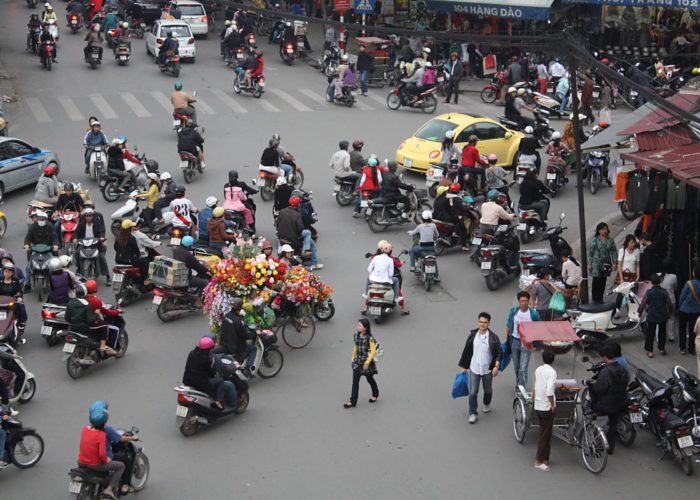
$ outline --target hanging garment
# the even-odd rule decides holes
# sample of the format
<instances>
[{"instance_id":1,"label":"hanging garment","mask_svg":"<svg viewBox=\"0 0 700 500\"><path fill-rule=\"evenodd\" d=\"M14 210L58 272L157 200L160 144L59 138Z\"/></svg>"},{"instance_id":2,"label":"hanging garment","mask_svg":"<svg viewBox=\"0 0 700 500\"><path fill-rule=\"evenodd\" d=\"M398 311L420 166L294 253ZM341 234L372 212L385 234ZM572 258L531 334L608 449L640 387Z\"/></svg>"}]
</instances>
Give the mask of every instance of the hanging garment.
<instances>
[{"instance_id":1,"label":"hanging garment","mask_svg":"<svg viewBox=\"0 0 700 500\"><path fill-rule=\"evenodd\" d=\"M648 185L649 187L649 192L646 206L644 212L646 214L650 214L657 210L665 201L666 197L666 191L667 181L665 176L658 172L654 176L650 178Z\"/></svg>"},{"instance_id":2,"label":"hanging garment","mask_svg":"<svg viewBox=\"0 0 700 500\"><path fill-rule=\"evenodd\" d=\"M671 210L684 210L686 207L688 198L687 195L687 184L684 182L670 177L667 182L666 199L664 208Z\"/></svg>"},{"instance_id":3,"label":"hanging garment","mask_svg":"<svg viewBox=\"0 0 700 500\"><path fill-rule=\"evenodd\" d=\"M631 211L640 212L644 210L647 204L649 193L649 189L648 180L644 171L635 171L634 174L630 174L627 185L627 198L629 207Z\"/></svg>"},{"instance_id":4,"label":"hanging garment","mask_svg":"<svg viewBox=\"0 0 700 500\"><path fill-rule=\"evenodd\" d=\"M614 201L625 201L627 198L627 193L626 189L628 184L629 172L618 172L615 183Z\"/></svg>"}]
</instances>

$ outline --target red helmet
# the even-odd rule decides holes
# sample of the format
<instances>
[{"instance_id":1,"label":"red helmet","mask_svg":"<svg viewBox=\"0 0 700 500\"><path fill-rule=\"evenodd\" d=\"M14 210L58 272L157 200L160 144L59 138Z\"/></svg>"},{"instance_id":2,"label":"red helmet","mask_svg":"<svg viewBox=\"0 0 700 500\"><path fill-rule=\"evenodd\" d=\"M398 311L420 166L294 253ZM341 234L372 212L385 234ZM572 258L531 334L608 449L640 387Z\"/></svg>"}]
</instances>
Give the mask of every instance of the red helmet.
<instances>
[{"instance_id":1,"label":"red helmet","mask_svg":"<svg viewBox=\"0 0 700 500\"><path fill-rule=\"evenodd\" d=\"M97 282L94 280L88 280L85 284L86 290L87 288L88 293L95 293L97 290Z\"/></svg>"},{"instance_id":2,"label":"red helmet","mask_svg":"<svg viewBox=\"0 0 700 500\"><path fill-rule=\"evenodd\" d=\"M454 193L458 193L460 191L461 187L461 185L457 183L456 183L449 185L449 190Z\"/></svg>"},{"instance_id":3,"label":"red helmet","mask_svg":"<svg viewBox=\"0 0 700 500\"><path fill-rule=\"evenodd\" d=\"M601 63L607 65L609 64L609 60L607 58L603 58L601 61Z\"/></svg>"},{"instance_id":4,"label":"red helmet","mask_svg":"<svg viewBox=\"0 0 700 500\"><path fill-rule=\"evenodd\" d=\"M512 58L513 62L517 62L518 60L518 56L513 56Z\"/></svg>"},{"instance_id":5,"label":"red helmet","mask_svg":"<svg viewBox=\"0 0 700 500\"><path fill-rule=\"evenodd\" d=\"M289 202L290 206L294 207L298 207L301 201L302 200L298 197L292 197L294 198L290 198Z\"/></svg>"},{"instance_id":6,"label":"red helmet","mask_svg":"<svg viewBox=\"0 0 700 500\"><path fill-rule=\"evenodd\" d=\"M257 56L258 58L263 56L263 54L262 50L258 50L260 49L256 50L255 54L256 58Z\"/></svg>"},{"instance_id":7,"label":"red helmet","mask_svg":"<svg viewBox=\"0 0 700 500\"><path fill-rule=\"evenodd\" d=\"M363 141L359 140L355 140L352 145L353 149L358 150L362 148L364 144Z\"/></svg>"},{"instance_id":8,"label":"red helmet","mask_svg":"<svg viewBox=\"0 0 700 500\"><path fill-rule=\"evenodd\" d=\"M44 170L44 174L45 176L50 177L54 175L55 174L55 170L54 167L50 166L47 166Z\"/></svg>"}]
</instances>

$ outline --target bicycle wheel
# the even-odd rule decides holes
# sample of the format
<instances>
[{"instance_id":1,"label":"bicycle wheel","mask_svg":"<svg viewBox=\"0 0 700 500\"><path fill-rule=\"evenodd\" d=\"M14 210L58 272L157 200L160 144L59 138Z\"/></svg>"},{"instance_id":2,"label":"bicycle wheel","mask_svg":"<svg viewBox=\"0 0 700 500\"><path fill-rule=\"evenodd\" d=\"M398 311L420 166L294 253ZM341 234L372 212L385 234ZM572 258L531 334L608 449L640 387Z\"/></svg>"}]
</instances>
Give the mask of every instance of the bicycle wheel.
<instances>
[{"instance_id":1,"label":"bicycle wheel","mask_svg":"<svg viewBox=\"0 0 700 500\"><path fill-rule=\"evenodd\" d=\"M308 345L312 340L315 334L315 322L310 307L305 305L300 307L294 317L289 317L285 322L282 328L282 338L286 345L293 349L299 349Z\"/></svg>"},{"instance_id":2,"label":"bicycle wheel","mask_svg":"<svg viewBox=\"0 0 700 500\"><path fill-rule=\"evenodd\" d=\"M608 454L607 453L607 440L602 430L591 422L585 424L579 444L584 464L590 472L597 474L603 471L607 463Z\"/></svg>"},{"instance_id":3,"label":"bicycle wheel","mask_svg":"<svg viewBox=\"0 0 700 500\"><path fill-rule=\"evenodd\" d=\"M525 435L528 428L527 414L524 402L520 398L516 398L513 403L513 427L515 438L521 444L524 440Z\"/></svg>"}]
</instances>

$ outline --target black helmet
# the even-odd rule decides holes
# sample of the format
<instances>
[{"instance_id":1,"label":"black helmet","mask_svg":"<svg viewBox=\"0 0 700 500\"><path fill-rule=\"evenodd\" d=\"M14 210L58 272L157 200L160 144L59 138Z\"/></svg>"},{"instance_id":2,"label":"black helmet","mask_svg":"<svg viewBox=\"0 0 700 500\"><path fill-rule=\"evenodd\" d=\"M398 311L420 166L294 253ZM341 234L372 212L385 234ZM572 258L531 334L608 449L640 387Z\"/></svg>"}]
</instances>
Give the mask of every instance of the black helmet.
<instances>
[{"instance_id":1,"label":"black helmet","mask_svg":"<svg viewBox=\"0 0 700 500\"><path fill-rule=\"evenodd\" d=\"M65 183L64 186L63 185L65 191L73 191L74 189L74 188L73 184L69 183Z\"/></svg>"},{"instance_id":2,"label":"black helmet","mask_svg":"<svg viewBox=\"0 0 700 500\"><path fill-rule=\"evenodd\" d=\"M195 125L195 123L193 119L192 118L188 118L186 121L186 126L189 127L194 127Z\"/></svg>"},{"instance_id":3,"label":"black helmet","mask_svg":"<svg viewBox=\"0 0 700 500\"><path fill-rule=\"evenodd\" d=\"M236 297L232 299L231 304L232 310L237 311L238 311L242 308L244 301L240 298Z\"/></svg>"},{"instance_id":4,"label":"black helmet","mask_svg":"<svg viewBox=\"0 0 700 500\"><path fill-rule=\"evenodd\" d=\"M12 262L14 262L12 254L7 252L2 252L4 253L0 254L0 261L4 259L7 259L11 261Z\"/></svg>"},{"instance_id":5,"label":"black helmet","mask_svg":"<svg viewBox=\"0 0 700 500\"><path fill-rule=\"evenodd\" d=\"M167 37L170 38L172 38L173 34L173 32L172 31L168 31L167 33Z\"/></svg>"},{"instance_id":6,"label":"black helmet","mask_svg":"<svg viewBox=\"0 0 700 500\"><path fill-rule=\"evenodd\" d=\"M76 298L85 298L87 295L87 289L84 284L80 284L75 287Z\"/></svg>"},{"instance_id":7,"label":"black helmet","mask_svg":"<svg viewBox=\"0 0 700 500\"><path fill-rule=\"evenodd\" d=\"M339 143L340 150L341 149L345 150L348 148L349 144L350 143L346 140L341 140Z\"/></svg>"},{"instance_id":8,"label":"black helmet","mask_svg":"<svg viewBox=\"0 0 700 500\"><path fill-rule=\"evenodd\" d=\"M176 196L180 197L185 195L186 190L184 186L179 185L175 187L174 192Z\"/></svg>"},{"instance_id":9,"label":"black helmet","mask_svg":"<svg viewBox=\"0 0 700 500\"><path fill-rule=\"evenodd\" d=\"M228 173L228 175L229 183L232 184L238 181L239 175L237 170L230 170Z\"/></svg>"}]
</instances>

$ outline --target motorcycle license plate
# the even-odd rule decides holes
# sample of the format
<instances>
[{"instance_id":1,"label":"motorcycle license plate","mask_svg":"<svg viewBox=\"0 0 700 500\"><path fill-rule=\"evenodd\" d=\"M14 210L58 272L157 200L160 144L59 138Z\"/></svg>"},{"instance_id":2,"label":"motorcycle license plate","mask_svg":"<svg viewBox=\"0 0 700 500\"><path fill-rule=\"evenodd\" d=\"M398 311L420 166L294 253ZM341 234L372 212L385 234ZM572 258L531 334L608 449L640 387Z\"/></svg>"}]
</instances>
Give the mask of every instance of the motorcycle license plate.
<instances>
[{"instance_id":1,"label":"motorcycle license plate","mask_svg":"<svg viewBox=\"0 0 700 500\"><path fill-rule=\"evenodd\" d=\"M176 409L176 416L185 418L186 417L188 412L188 408L180 405L178 405Z\"/></svg>"},{"instance_id":2,"label":"motorcycle license plate","mask_svg":"<svg viewBox=\"0 0 700 500\"><path fill-rule=\"evenodd\" d=\"M153 298L153 304L156 305L160 305L162 301L162 296L156 295Z\"/></svg>"},{"instance_id":3,"label":"motorcycle license plate","mask_svg":"<svg viewBox=\"0 0 700 500\"><path fill-rule=\"evenodd\" d=\"M70 481L69 486L69 493L74 494L79 494L81 489L82 482L78 481Z\"/></svg>"},{"instance_id":4,"label":"motorcycle license plate","mask_svg":"<svg viewBox=\"0 0 700 500\"><path fill-rule=\"evenodd\" d=\"M404 159L404 167L406 168L410 168L412 165L412 160L410 159Z\"/></svg>"},{"instance_id":5,"label":"motorcycle license plate","mask_svg":"<svg viewBox=\"0 0 700 500\"><path fill-rule=\"evenodd\" d=\"M124 275L119 273L115 273L113 276L113 282L122 282L123 280Z\"/></svg>"},{"instance_id":6,"label":"motorcycle license plate","mask_svg":"<svg viewBox=\"0 0 700 500\"><path fill-rule=\"evenodd\" d=\"M179 246L181 242L181 239L179 238L174 237L170 239L170 244L174 246Z\"/></svg>"},{"instance_id":7,"label":"motorcycle license plate","mask_svg":"<svg viewBox=\"0 0 700 500\"><path fill-rule=\"evenodd\" d=\"M1 311L3 312L0 312L0 320L5 320L7 317L7 313L5 311Z\"/></svg>"},{"instance_id":8,"label":"motorcycle license plate","mask_svg":"<svg viewBox=\"0 0 700 500\"><path fill-rule=\"evenodd\" d=\"M597 99L599 96L599 92L593 92L592 97L593 95L594 99Z\"/></svg>"},{"instance_id":9,"label":"motorcycle license plate","mask_svg":"<svg viewBox=\"0 0 700 500\"><path fill-rule=\"evenodd\" d=\"M62 350L65 353L73 353L74 350L76 345L71 343L65 343Z\"/></svg>"},{"instance_id":10,"label":"motorcycle license plate","mask_svg":"<svg viewBox=\"0 0 700 500\"><path fill-rule=\"evenodd\" d=\"M640 413L630 413L630 419L631 423L642 423L643 421L643 415Z\"/></svg>"},{"instance_id":11,"label":"motorcycle license plate","mask_svg":"<svg viewBox=\"0 0 700 500\"><path fill-rule=\"evenodd\" d=\"M527 224L523 223L519 223L516 229L519 231L525 231L527 228Z\"/></svg>"},{"instance_id":12,"label":"motorcycle license plate","mask_svg":"<svg viewBox=\"0 0 700 500\"><path fill-rule=\"evenodd\" d=\"M428 274L435 274L436 270L437 269L433 266L426 266L425 269L425 273Z\"/></svg>"},{"instance_id":13,"label":"motorcycle license plate","mask_svg":"<svg viewBox=\"0 0 700 500\"><path fill-rule=\"evenodd\" d=\"M47 325L43 325L41 328L41 335L44 336L51 336L53 329L52 327Z\"/></svg>"},{"instance_id":14,"label":"motorcycle license plate","mask_svg":"<svg viewBox=\"0 0 700 500\"><path fill-rule=\"evenodd\" d=\"M372 208L368 207L366 210L366 216L368 216L372 214L373 210Z\"/></svg>"},{"instance_id":15,"label":"motorcycle license plate","mask_svg":"<svg viewBox=\"0 0 700 500\"><path fill-rule=\"evenodd\" d=\"M179 121L181 120L173 120L173 127L175 128L179 127L181 122Z\"/></svg>"},{"instance_id":16,"label":"motorcycle license plate","mask_svg":"<svg viewBox=\"0 0 700 500\"><path fill-rule=\"evenodd\" d=\"M293 48L287 48L287 53L289 54L293 54Z\"/></svg>"},{"instance_id":17,"label":"motorcycle license plate","mask_svg":"<svg viewBox=\"0 0 700 500\"><path fill-rule=\"evenodd\" d=\"M181 169L185 169L188 168L189 162L186 160L181 160L180 163L180 167Z\"/></svg>"},{"instance_id":18,"label":"motorcycle license plate","mask_svg":"<svg viewBox=\"0 0 700 500\"><path fill-rule=\"evenodd\" d=\"M478 237L476 237L472 239L472 244L475 245L480 245L482 241L482 238Z\"/></svg>"},{"instance_id":19,"label":"motorcycle license plate","mask_svg":"<svg viewBox=\"0 0 700 500\"><path fill-rule=\"evenodd\" d=\"M120 61L121 60L123 61L127 59L127 56L125 55L121 55L120 57Z\"/></svg>"},{"instance_id":20,"label":"motorcycle license plate","mask_svg":"<svg viewBox=\"0 0 700 500\"><path fill-rule=\"evenodd\" d=\"M366 200L362 200L360 203L361 208L367 208L368 206L368 201Z\"/></svg>"},{"instance_id":21,"label":"motorcycle license plate","mask_svg":"<svg viewBox=\"0 0 700 500\"><path fill-rule=\"evenodd\" d=\"M99 59L99 54L97 53L92 53L91 56L91 58L96 60Z\"/></svg>"},{"instance_id":22,"label":"motorcycle license plate","mask_svg":"<svg viewBox=\"0 0 700 500\"><path fill-rule=\"evenodd\" d=\"M71 19L71 25L77 25L77 20L73 19L72 21Z\"/></svg>"},{"instance_id":23,"label":"motorcycle license plate","mask_svg":"<svg viewBox=\"0 0 700 500\"><path fill-rule=\"evenodd\" d=\"M547 180L555 180L556 178L556 174L554 173L547 173L547 177L546 175Z\"/></svg>"},{"instance_id":24,"label":"motorcycle license plate","mask_svg":"<svg viewBox=\"0 0 700 500\"><path fill-rule=\"evenodd\" d=\"M678 446L682 449L682 448L686 448L689 447L693 445L693 440L691 436L684 436L677 439Z\"/></svg>"},{"instance_id":25,"label":"motorcycle license plate","mask_svg":"<svg viewBox=\"0 0 700 500\"><path fill-rule=\"evenodd\" d=\"M381 314L381 307L375 306L371 307L369 307L369 314L373 316L380 316Z\"/></svg>"},{"instance_id":26,"label":"motorcycle license plate","mask_svg":"<svg viewBox=\"0 0 700 500\"><path fill-rule=\"evenodd\" d=\"M302 48L304 48L304 43L302 42L298 42L297 45L297 47Z\"/></svg>"},{"instance_id":27,"label":"motorcycle license plate","mask_svg":"<svg viewBox=\"0 0 700 500\"><path fill-rule=\"evenodd\" d=\"M340 186L336 184L334 187L334 193L335 193L339 192L340 188Z\"/></svg>"},{"instance_id":28,"label":"motorcycle license plate","mask_svg":"<svg viewBox=\"0 0 700 500\"><path fill-rule=\"evenodd\" d=\"M442 82L444 81L444 77L438 77L437 80L438 82Z\"/></svg>"},{"instance_id":29,"label":"motorcycle license plate","mask_svg":"<svg viewBox=\"0 0 700 500\"><path fill-rule=\"evenodd\" d=\"M241 53L237 53L237 58L239 59L243 59L243 54Z\"/></svg>"},{"instance_id":30,"label":"motorcycle license plate","mask_svg":"<svg viewBox=\"0 0 700 500\"><path fill-rule=\"evenodd\" d=\"M491 261L482 261L481 265L481 269L484 270L490 270L491 268Z\"/></svg>"}]
</instances>

